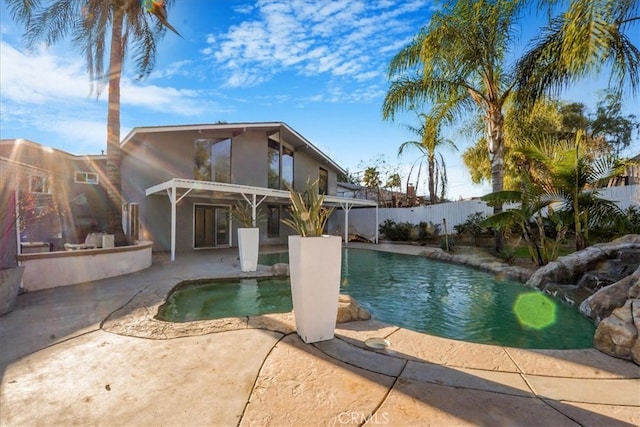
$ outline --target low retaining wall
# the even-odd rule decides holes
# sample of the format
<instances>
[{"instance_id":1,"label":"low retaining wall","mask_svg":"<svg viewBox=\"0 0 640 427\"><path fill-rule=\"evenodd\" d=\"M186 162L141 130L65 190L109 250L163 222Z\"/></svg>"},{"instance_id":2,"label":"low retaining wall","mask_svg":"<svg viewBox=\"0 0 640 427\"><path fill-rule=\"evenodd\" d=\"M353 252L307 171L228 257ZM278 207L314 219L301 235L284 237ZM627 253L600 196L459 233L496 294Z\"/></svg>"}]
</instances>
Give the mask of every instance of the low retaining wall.
<instances>
[{"instance_id":1,"label":"low retaining wall","mask_svg":"<svg viewBox=\"0 0 640 427\"><path fill-rule=\"evenodd\" d=\"M67 286L131 273L150 267L152 262L152 250L153 242L147 241L142 241L135 245L103 249L103 248L72 251L49 252L17 255L17 259L25 268L23 279L23 289L33 291L62 286Z\"/></svg>"}]
</instances>

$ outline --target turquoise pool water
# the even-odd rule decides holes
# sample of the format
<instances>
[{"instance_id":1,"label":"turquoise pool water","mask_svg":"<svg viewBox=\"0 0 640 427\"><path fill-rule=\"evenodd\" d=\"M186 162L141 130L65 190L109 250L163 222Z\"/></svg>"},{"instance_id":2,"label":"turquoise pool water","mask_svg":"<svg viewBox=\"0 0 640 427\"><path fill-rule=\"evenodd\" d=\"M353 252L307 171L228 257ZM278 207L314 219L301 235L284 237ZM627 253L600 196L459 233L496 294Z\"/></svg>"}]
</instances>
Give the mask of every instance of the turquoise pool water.
<instances>
[{"instance_id":1,"label":"turquoise pool water","mask_svg":"<svg viewBox=\"0 0 640 427\"><path fill-rule=\"evenodd\" d=\"M352 295L380 321L417 331L459 340L524 348L570 349L592 347L595 325L573 307L513 281L498 279L491 274L460 266L439 262L422 257L358 249L345 249L343 253L342 283L341 292ZM291 310L289 282L269 279L264 281L207 284L199 283L177 288L160 311L165 313L165 320L186 321L207 318L254 315L271 312L286 312ZM278 262L288 262L285 253L261 255L259 262L268 265Z\"/></svg>"}]
</instances>

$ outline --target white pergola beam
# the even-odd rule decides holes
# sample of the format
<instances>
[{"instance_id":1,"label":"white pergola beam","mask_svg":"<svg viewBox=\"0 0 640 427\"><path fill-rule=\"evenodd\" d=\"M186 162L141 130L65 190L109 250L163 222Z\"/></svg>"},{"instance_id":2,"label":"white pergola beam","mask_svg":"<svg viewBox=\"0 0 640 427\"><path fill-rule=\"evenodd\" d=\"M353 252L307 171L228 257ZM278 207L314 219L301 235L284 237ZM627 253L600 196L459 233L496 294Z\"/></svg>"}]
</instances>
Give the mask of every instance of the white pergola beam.
<instances>
[{"instance_id":1,"label":"white pergola beam","mask_svg":"<svg viewBox=\"0 0 640 427\"><path fill-rule=\"evenodd\" d=\"M290 199L289 191L242 185L175 178L150 187L145 190L146 196L166 192L171 204L171 261L175 261L177 224L177 204L193 191L201 191L240 194L252 207L252 213L253 225L256 226L257 207L269 197L284 199ZM344 198L333 196L325 196L325 203L340 206L345 212L345 243L348 243L348 216L351 209L355 206L368 207L376 207L376 216L375 243L378 244L378 204L374 201L362 199ZM178 189L187 191L178 196ZM262 196L259 201L257 196Z\"/></svg>"}]
</instances>

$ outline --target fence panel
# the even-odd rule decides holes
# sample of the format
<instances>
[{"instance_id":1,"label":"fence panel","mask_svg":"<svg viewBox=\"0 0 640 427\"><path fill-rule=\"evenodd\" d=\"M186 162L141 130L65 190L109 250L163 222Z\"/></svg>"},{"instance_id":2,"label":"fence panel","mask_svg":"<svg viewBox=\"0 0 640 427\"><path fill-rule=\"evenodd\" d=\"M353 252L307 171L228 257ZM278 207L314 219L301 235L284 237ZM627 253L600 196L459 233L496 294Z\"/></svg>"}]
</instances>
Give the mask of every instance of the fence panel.
<instances>
[{"instance_id":1,"label":"fence panel","mask_svg":"<svg viewBox=\"0 0 640 427\"><path fill-rule=\"evenodd\" d=\"M351 210L349 214L349 234L357 234L372 239L375 235L376 228L388 219L392 220L397 223L406 222L417 224L421 222L430 222L434 224L441 224L446 218L448 233L453 233L455 226L464 223L470 215L480 212L489 217L492 213L492 208L482 201L477 199L408 208L379 208L377 225L375 215L375 208L356 208ZM625 210L631 205L640 206L640 185L604 188L600 190L600 196L605 199L615 201L621 209ZM332 223L335 227L334 232L342 234L344 221L344 211L338 210ZM441 232L445 231L441 227Z\"/></svg>"}]
</instances>

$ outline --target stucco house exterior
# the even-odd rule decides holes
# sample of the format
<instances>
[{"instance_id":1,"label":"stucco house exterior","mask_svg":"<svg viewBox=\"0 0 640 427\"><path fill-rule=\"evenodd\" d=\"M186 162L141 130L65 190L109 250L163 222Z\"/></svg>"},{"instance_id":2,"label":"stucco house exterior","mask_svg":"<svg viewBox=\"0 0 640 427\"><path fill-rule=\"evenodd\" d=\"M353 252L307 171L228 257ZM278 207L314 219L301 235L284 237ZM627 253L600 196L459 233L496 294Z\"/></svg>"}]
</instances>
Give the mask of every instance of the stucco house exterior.
<instances>
[{"instance_id":1,"label":"stucco house exterior","mask_svg":"<svg viewBox=\"0 0 640 427\"><path fill-rule=\"evenodd\" d=\"M24 139L1 139L0 144L0 173L2 177L2 184L0 190L0 198L5 204L11 197L10 193L17 191L19 204L21 208L19 223L21 245L27 249L26 242L42 242L47 244L50 250L63 250L64 243L83 241L88 233L94 231L102 231L106 226L106 219L108 200L104 186L106 182L105 170L106 155L75 155Z\"/></svg>"},{"instance_id":2,"label":"stucco house exterior","mask_svg":"<svg viewBox=\"0 0 640 427\"><path fill-rule=\"evenodd\" d=\"M319 180L320 191L327 195L326 203L347 211L356 206L377 206L376 202L337 196L337 175L346 172L330 158L287 124L280 122L249 123L226 123L147 127L135 127L122 141L123 156L121 166L124 230L131 242L138 239L154 241L154 251L170 251L173 259L176 253L237 245L235 237L238 224L234 223L230 210L237 201L244 201L265 214L265 220L259 223L261 244L287 243L287 236L294 232L281 223L281 219L286 218L290 204L288 187L304 192L308 183ZM348 215L344 215L346 224L340 226L335 218L330 219L329 232L348 231Z\"/></svg>"}]
</instances>

